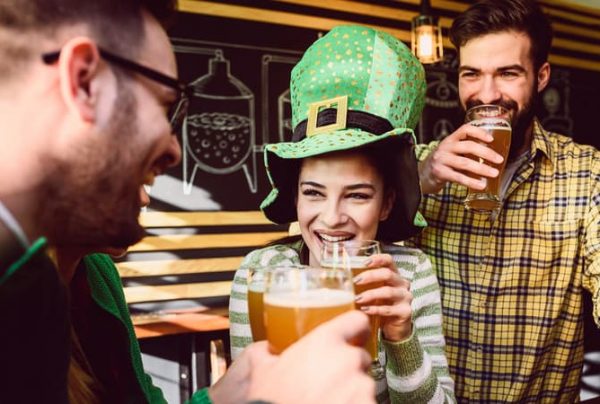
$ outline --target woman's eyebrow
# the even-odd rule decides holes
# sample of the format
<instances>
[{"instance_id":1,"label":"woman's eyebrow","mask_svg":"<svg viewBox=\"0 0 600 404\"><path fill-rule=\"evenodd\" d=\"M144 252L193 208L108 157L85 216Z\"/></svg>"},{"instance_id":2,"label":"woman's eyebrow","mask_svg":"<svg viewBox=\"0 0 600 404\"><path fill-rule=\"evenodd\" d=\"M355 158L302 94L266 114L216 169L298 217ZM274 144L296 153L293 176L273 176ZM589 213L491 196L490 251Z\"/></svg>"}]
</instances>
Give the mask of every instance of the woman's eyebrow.
<instances>
[{"instance_id":1,"label":"woman's eyebrow","mask_svg":"<svg viewBox=\"0 0 600 404\"><path fill-rule=\"evenodd\" d=\"M344 187L345 189L350 190L354 190L366 188L370 189L374 191L376 190L374 186L372 184L368 183L357 183L359 184L354 184Z\"/></svg>"},{"instance_id":2,"label":"woman's eyebrow","mask_svg":"<svg viewBox=\"0 0 600 404\"><path fill-rule=\"evenodd\" d=\"M301 185L311 186L319 188L325 188L325 186L316 182L312 181L301 181L300 184Z\"/></svg>"},{"instance_id":3,"label":"woman's eyebrow","mask_svg":"<svg viewBox=\"0 0 600 404\"><path fill-rule=\"evenodd\" d=\"M369 183L359 183L350 185L344 187L345 190L353 190L364 189L366 188L371 190L376 191L376 190L375 186ZM325 186L319 183L312 181L301 181L300 184L302 186L310 186L318 188L325 188Z\"/></svg>"}]
</instances>

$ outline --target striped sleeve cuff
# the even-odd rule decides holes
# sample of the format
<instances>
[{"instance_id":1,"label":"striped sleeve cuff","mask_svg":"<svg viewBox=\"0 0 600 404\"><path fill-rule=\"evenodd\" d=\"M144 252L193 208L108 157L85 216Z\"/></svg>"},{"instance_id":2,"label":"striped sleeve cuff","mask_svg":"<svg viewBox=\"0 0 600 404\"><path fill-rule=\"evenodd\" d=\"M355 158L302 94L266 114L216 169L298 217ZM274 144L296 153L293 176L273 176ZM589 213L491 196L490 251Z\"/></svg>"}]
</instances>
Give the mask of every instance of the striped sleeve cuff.
<instances>
[{"instance_id":1,"label":"striped sleeve cuff","mask_svg":"<svg viewBox=\"0 0 600 404\"><path fill-rule=\"evenodd\" d=\"M445 400L445 394L435 375L432 370L432 364L429 356L425 355L420 343L413 330L413 334L406 340L396 343L383 340L383 344L387 355L387 380L391 403L407 402L430 403L443 403Z\"/></svg>"},{"instance_id":2,"label":"striped sleeve cuff","mask_svg":"<svg viewBox=\"0 0 600 404\"><path fill-rule=\"evenodd\" d=\"M387 364L388 369L392 371L395 375L402 376L406 376L412 374L422 366L423 362L423 350L418 339L415 334L415 328L413 324L413 329L409 338L399 342L391 342L382 337L382 344L386 352Z\"/></svg>"}]
</instances>

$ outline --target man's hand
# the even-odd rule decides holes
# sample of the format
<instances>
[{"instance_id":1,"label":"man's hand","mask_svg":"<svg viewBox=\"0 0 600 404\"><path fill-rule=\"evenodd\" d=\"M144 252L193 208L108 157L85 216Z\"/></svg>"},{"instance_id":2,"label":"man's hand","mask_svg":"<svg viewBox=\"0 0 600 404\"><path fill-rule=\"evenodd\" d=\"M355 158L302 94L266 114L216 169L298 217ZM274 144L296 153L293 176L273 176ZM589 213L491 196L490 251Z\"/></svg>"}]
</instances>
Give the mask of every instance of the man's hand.
<instances>
[{"instance_id":1,"label":"man's hand","mask_svg":"<svg viewBox=\"0 0 600 404\"><path fill-rule=\"evenodd\" d=\"M209 388L209 395L213 403L218 404L226 404L243 403L248 400L248 393L249 387L252 381L252 372L257 363L271 361L275 361L276 357L272 355L268 352L268 345L266 341L261 341L248 346L242 353L231 365L227 371L214 385Z\"/></svg>"},{"instance_id":2,"label":"man's hand","mask_svg":"<svg viewBox=\"0 0 600 404\"><path fill-rule=\"evenodd\" d=\"M236 395L233 399L217 400L224 395L214 391L219 385L212 386L210 396L216 404L223 402L239 402L239 392L246 389L248 393L243 401L262 400L278 404L299 403L375 403L375 383L366 373L371 361L367 352L362 348L369 335L368 317L363 313L352 311L339 316L317 328L287 349L279 357L268 353L266 342L253 344L236 361L248 361L243 366L233 367L222 379L235 376L228 388L224 381L219 382L229 396ZM241 371L238 376L229 373Z\"/></svg>"},{"instance_id":3,"label":"man's hand","mask_svg":"<svg viewBox=\"0 0 600 404\"><path fill-rule=\"evenodd\" d=\"M442 189L449 181L477 190L483 190L487 182L482 177L494 178L499 174L498 170L485 164L484 161L499 164L503 161L503 157L482 143L488 143L493 140L492 136L482 129L465 123L453 133L440 142L437 148L430 153L425 160L419 163L419 175L423 194L435 193Z\"/></svg>"}]
</instances>

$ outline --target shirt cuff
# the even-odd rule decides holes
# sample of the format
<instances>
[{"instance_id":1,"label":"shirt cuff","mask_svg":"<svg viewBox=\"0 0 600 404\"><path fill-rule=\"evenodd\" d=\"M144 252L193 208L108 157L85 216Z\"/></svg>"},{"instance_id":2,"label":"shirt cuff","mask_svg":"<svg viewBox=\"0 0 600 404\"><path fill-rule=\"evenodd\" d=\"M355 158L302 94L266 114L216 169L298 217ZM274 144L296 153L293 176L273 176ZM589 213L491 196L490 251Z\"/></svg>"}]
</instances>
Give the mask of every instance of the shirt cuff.
<instances>
[{"instance_id":1,"label":"shirt cuff","mask_svg":"<svg viewBox=\"0 0 600 404\"><path fill-rule=\"evenodd\" d=\"M593 317L597 327L600 328L600 260L596 260L586 269L585 274L588 275L583 277L583 286L591 293L593 306Z\"/></svg>"},{"instance_id":2,"label":"shirt cuff","mask_svg":"<svg viewBox=\"0 0 600 404\"><path fill-rule=\"evenodd\" d=\"M415 334L414 325L411 335L405 340L397 342L389 341L382 337L382 344L386 352L387 368L392 371L395 375L402 376L411 375L423 365L423 350L418 339Z\"/></svg>"}]
</instances>

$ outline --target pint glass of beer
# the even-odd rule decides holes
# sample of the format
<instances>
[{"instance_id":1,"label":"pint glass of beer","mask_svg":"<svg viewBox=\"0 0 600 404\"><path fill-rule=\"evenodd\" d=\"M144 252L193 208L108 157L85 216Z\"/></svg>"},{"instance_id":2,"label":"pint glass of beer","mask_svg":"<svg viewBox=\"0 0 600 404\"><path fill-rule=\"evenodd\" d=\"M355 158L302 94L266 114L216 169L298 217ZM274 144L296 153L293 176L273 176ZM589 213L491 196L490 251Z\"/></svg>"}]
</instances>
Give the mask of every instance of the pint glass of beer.
<instances>
[{"instance_id":1,"label":"pint glass of beer","mask_svg":"<svg viewBox=\"0 0 600 404\"><path fill-rule=\"evenodd\" d=\"M354 309L354 296L351 279L347 272L341 271L325 270L320 268L278 267L270 270L267 281L264 297L265 323L268 342L270 351L276 354L280 353L314 328L340 314Z\"/></svg>"},{"instance_id":2,"label":"pint glass of beer","mask_svg":"<svg viewBox=\"0 0 600 404\"><path fill-rule=\"evenodd\" d=\"M268 269L266 268L247 268L247 286L248 290L247 295L248 311L253 340L257 341L266 340L266 333L264 323L264 314L263 297Z\"/></svg>"},{"instance_id":3,"label":"pint glass of beer","mask_svg":"<svg viewBox=\"0 0 600 404\"><path fill-rule=\"evenodd\" d=\"M469 189L464 204L467 209L479 212L491 212L500 208L501 204L500 195L501 182L506 162L510 148L512 131L508 112L504 107L497 105L478 105L468 110L466 114L466 121L472 125L484 129L493 136L493 141L486 145L494 150L494 151L503 156L504 160L501 164L496 164L478 159L475 160L495 168L499 170L499 175L495 178L484 178L486 181L486 187L483 191Z\"/></svg>"},{"instance_id":4,"label":"pint glass of beer","mask_svg":"<svg viewBox=\"0 0 600 404\"><path fill-rule=\"evenodd\" d=\"M356 277L361 273L369 269L367 266L367 261L371 255L377 254L381 253L380 243L375 240L352 240L341 242L325 242L322 247L321 252L321 259L320 263L322 268L344 270L350 273L352 277ZM384 376L384 370L379 362L378 355L378 342L380 322L379 316L369 316L371 331L371 336L367 342L365 348L370 354L372 358L372 364L370 369L370 373L376 380ZM381 283L372 283L365 285L354 285L354 291L357 295L367 290L374 289L384 285Z\"/></svg>"}]
</instances>

